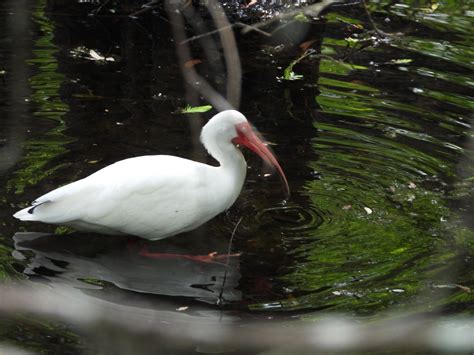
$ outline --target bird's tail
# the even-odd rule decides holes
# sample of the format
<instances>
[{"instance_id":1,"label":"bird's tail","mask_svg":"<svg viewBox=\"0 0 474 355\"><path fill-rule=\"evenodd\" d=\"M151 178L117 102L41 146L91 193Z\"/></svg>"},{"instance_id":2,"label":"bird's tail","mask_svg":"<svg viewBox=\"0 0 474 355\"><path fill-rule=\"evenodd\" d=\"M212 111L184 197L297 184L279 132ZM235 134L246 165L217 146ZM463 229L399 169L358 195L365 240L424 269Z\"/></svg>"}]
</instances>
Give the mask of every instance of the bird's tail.
<instances>
[{"instance_id":1,"label":"bird's tail","mask_svg":"<svg viewBox=\"0 0 474 355\"><path fill-rule=\"evenodd\" d=\"M32 215L34 214L27 212L33 208L33 207L30 206L15 213L13 216L14 217L20 220L25 221L34 220L36 219L34 215Z\"/></svg>"},{"instance_id":2,"label":"bird's tail","mask_svg":"<svg viewBox=\"0 0 474 355\"><path fill-rule=\"evenodd\" d=\"M36 221L40 220L37 215L34 214L35 209L45 203L49 202L50 201L45 201L39 202L35 201L32 205L17 212L12 216L16 218L23 221Z\"/></svg>"}]
</instances>

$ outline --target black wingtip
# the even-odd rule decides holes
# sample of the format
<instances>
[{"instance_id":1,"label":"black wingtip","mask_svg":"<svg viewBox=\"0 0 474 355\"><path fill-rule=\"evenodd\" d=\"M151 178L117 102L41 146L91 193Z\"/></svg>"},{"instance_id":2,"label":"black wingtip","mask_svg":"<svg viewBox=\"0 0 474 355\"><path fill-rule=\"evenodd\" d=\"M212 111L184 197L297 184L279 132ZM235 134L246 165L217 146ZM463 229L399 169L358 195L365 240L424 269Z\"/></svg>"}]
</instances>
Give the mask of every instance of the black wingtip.
<instances>
[{"instance_id":1,"label":"black wingtip","mask_svg":"<svg viewBox=\"0 0 474 355\"><path fill-rule=\"evenodd\" d=\"M46 201L35 205L36 201L35 202L34 200L33 205L27 212L30 214L33 214L35 209L45 203L46 203L50 201Z\"/></svg>"}]
</instances>

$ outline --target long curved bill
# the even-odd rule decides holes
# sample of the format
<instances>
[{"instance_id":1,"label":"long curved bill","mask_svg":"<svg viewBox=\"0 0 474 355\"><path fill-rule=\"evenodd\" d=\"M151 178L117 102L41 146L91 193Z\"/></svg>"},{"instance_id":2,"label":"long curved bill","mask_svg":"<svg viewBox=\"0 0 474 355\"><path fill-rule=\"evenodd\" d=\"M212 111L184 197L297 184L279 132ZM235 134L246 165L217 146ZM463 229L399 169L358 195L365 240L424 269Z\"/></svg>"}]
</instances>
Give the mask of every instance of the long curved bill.
<instances>
[{"instance_id":1,"label":"long curved bill","mask_svg":"<svg viewBox=\"0 0 474 355\"><path fill-rule=\"evenodd\" d=\"M239 144L245 146L257 154L266 162L272 167L276 169L279 173L285 188L286 195L289 197L290 193L289 185L286 177L283 171L276 158L270 150L262 141L257 135L249 123L246 122L235 125L238 136L232 140L235 144Z\"/></svg>"}]
</instances>

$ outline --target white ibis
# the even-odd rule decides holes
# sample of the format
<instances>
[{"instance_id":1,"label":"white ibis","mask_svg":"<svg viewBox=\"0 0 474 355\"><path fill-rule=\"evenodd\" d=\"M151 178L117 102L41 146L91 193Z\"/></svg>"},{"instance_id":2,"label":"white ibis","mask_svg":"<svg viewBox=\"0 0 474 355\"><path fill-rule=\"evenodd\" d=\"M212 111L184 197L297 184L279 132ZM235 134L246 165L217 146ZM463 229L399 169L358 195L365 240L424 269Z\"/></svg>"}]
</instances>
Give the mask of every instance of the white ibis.
<instances>
[{"instance_id":1,"label":"white ibis","mask_svg":"<svg viewBox=\"0 0 474 355\"><path fill-rule=\"evenodd\" d=\"M267 163L279 171L288 195L289 189L285 175L275 157L258 137L245 117L239 111L227 110L217 114L202 128L201 141L211 156L219 162L219 166L212 166L174 156L162 155L136 157L119 161L100 170L87 177L54 190L35 200L31 206L17 212L14 217L24 221L37 221L68 226L78 230L112 235L129 234L152 240L162 239L176 234L194 229L227 209L234 203L241 191L246 174L246 162L242 154L235 144L245 146L256 153Z\"/></svg>"}]
</instances>

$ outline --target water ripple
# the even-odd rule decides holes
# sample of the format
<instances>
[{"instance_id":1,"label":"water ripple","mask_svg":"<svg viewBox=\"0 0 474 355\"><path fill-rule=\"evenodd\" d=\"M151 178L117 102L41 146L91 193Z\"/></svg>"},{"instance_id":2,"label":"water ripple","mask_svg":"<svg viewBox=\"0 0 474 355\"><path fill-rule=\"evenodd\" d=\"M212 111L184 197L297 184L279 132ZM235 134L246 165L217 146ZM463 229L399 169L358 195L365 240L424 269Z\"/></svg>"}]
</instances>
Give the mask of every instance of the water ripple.
<instances>
[{"instance_id":1,"label":"water ripple","mask_svg":"<svg viewBox=\"0 0 474 355\"><path fill-rule=\"evenodd\" d=\"M315 209L308 209L295 204L289 204L291 205L274 207L261 210L256 216L256 221L260 224L277 224L282 231L293 232L300 232L314 230L318 228L324 221L324 215L322 212Z\"/></svg>"}]
</instances>

